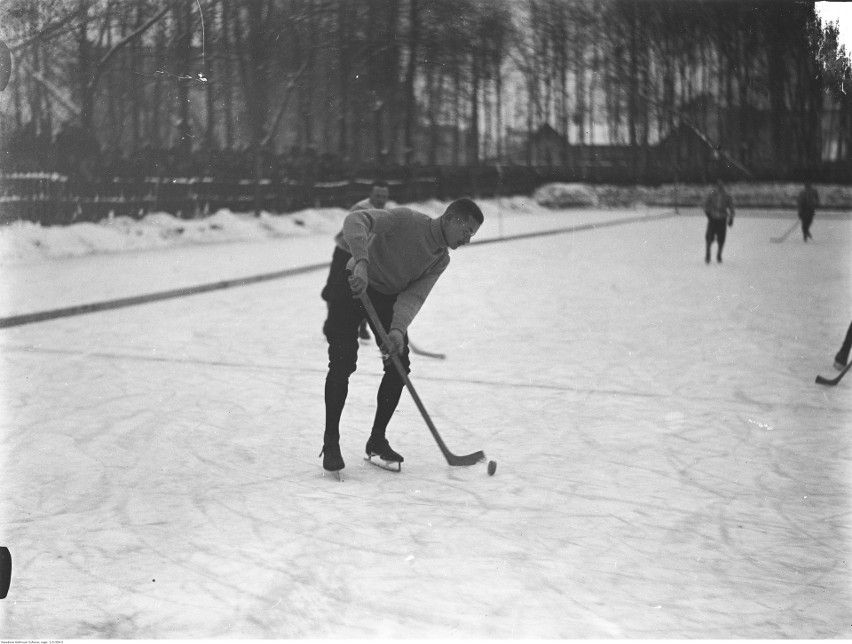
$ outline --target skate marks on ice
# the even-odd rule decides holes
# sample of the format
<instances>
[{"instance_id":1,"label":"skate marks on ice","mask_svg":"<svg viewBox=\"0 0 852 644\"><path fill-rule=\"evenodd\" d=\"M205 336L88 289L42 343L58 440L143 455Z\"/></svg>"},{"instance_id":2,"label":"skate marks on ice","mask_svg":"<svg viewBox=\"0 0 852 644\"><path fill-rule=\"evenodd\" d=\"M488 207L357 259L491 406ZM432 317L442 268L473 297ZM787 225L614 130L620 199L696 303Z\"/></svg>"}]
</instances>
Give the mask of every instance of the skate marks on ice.
<instances>
[{"instance_id":1,"label":"skate marks on ice","mask_svg":"<svg viewBox=\"0 0 852 644\"><path fill-rule=\"evenodd\" d=\"M759 251L752 260L733 239L724 272L686 269L695 221L654 222L647 238L617 227L584 237L582 244L471 247L454 259L457 274L474 274L466 261L486 263L502 276L510 298L460 285L450 271L418 320L426 343L430 317L445 320L449 310L468 318L477 330L452 346L453 361L417 361L418 391L447 442L460 450L480 446L501 465L493 478L481 467L447 468L411 401L404 397L392 426L407 465L400 476L360 465L381 367L362 351L343 421L344 484L322 482L318 440L322 417L322 304L305 308L317 284L303 276L285 290L270 284L4 330L0 342L26 349L2 352L8 412L3 421L5 539L16 558L16 585L2 607L7 637L354 637L848 637L849 440L843 427L850 406L839 390L813 388L813 365L798 357L819 341L797 320L802 307L828 319L837 295L822 276L830 260L817 255L805 263ZM518 265L556 277L533 294L511 270ZM737 233L765 244L772 222L738 221ZM614 246L624 249L621 266L600 266L597 259ZM708 341L717 333L729 340L725 347ZM782 292L800 303L780 306Z\"/></svg>"}]
</instances>

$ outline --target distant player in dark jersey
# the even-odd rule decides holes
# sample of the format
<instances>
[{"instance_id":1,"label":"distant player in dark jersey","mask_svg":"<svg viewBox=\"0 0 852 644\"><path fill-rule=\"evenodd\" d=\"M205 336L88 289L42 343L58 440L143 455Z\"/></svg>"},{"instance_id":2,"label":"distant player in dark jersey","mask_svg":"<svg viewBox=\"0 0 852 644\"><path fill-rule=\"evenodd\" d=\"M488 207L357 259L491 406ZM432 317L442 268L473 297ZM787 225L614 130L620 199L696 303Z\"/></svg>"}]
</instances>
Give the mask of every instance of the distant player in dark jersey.
<instances>
[{"instance_id":1,"label":"distant player in dark jersey","mask_svg":"<svg viewBox=\"0 0 852 644\"><path fill-rule=\"evenodd\" d=\"M321 293L322 298L327 301L329 286L337 275L345 272L347 263L351 257L343 241L343 234L342 229L335 237L335 247L326 284ZM381 180L376 180L371 185L370 195L350 208L350 212L367 209L385 209L389 199L389 188L387 183ZM370 340L370 334L365 320L359 328L359 338L366 340Z\"/></svg>"},{"instance_id":2,"label":"distant player in dark jersey","mask_svg":"<svg viewBox=\"0 0 852 644\"><path fill-rule=\"evenodd\" d=\"M819 204L819 195L815 188L808 182L806 182L802 191L799 193L797 201L798 211L798 216L801 222L803 237L805 242L812 238L810 230L815 214L815 210Z\"/></svg>"},{"instance_id":3,"label":"distant player in dark jersey","mask_svg":"<svg viewBox=\"0 0 852 644\"><path fill-rule=\"evenodd\" d=\"M718 180L715 187L711 191L705 200L704 211L708 219L705 237L706 245L705 262L709 264L711 260L711 249L713 241L717 241L717 262L722 263L722 253L726 238L726 228L733 226L734 214L733 200L726 190L722 180Z\"/></svg>"},{"instance_id":4,"label":"distant player in dark jersey","mask_svg":"<svg viewBox=\"0 0 852 644\"><path fill-rule=\"evenodd\" d=\"M328 342L329 365L325 385L325 425L322 453L325 471L337 472L345 467L339 444L340 433L339 424L348 392L349 377L356 369L358 346L358 327L367 315L359 296L367 293L387 334L390 346L381 347L386 355L396 355L407 372L410 366L407 330L435 284L450 262L449 251L467 244L483 223L482 211L470 199L459 199L449 205L441 217L434 219L425 214L403 207L386 210L356 210L347 215L343 227L343 247L351 256L343 273L335 273L327 287L328 314L323 330ZM389 357L385 360L383 377L378 389L376 414L365 450L368 457L377 456L384 461L402 463L403 457L391 448L386 437L386 428L398 404L405 383Z\"/></svg>"}]
</instances>

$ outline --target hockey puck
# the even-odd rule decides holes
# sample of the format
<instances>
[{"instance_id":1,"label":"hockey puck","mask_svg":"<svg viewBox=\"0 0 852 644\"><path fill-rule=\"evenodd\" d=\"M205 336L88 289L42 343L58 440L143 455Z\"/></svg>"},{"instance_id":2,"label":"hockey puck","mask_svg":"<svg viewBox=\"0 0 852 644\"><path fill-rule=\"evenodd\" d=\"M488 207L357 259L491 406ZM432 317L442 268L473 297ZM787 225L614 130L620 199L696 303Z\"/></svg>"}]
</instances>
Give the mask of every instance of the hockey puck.
<instances>
[{"instance_id":1,"label":"hockey puck","mask_svg":"<svg viewBox=\"0 0 852 644\"><path fill-rule=\"evenodd\" d=\"M12 564L12 560L10 552L7 547L0 547L0 599L5 599L9 590L11 578Z\"/></svg>"},{"instance_id":2,"label":"hockey puck","mask_svg":"<svg viewBox=\"0 0 852 644\"><path fill-rule=\"evenodd\" d=\"M488 462L487 471L489 476L493 476L495 474L497 465L496 461L492 460Z\"/></svg>"}]
</instances>

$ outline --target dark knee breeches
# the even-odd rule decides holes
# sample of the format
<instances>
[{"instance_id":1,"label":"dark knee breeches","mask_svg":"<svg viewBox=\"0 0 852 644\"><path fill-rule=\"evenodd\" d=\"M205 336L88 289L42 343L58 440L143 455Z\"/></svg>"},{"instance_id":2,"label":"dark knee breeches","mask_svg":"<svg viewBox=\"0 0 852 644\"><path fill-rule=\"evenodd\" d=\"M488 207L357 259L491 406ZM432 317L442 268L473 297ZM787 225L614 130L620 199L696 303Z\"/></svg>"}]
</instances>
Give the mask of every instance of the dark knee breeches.
<instances>
[{"instance_id":1,"label":"dark knee breeches","mask_svg":"<svg viewBox=\"0 0 852 644\"><path fill-rule=\"evenodd\" d=\"M357 367L357 356L359 345L358 328L363 320L367 318L377 344L381 345L380 337L362 304L357 298L353 298L348 283L348 272L329 285L328 314L323 330L328 342L329 368L328 377L337 380L347 380ZM368 295L386 332L389 331L393 316L393 307L397 296L383 294L368 287ZM403 350L399 357L406 371L410 373L410 366L408 342L406 335ZM394 374L403 384L390 360L387 360L384 367L386 374Z\"/></svg>"},{"instance_id":2,"label":"dark knee breeches","mask_svg":"<svg viewBox=\"0 0 852 644\"><path fill-rule=\"evenodd\" d=\"M349 377L356 370L359 345L358 329L362 321L369 318L360 299L353 298L349 287L347 273L330 283L328 291L328 315L323 330L328 342L329 363L325 386L326 422L325 426L324 445L335 443L339 440L339 423L348 392ZM404 382L391 360L384 360L384 376L378 389L376 417L371 432L371 436L384 437L385 429L399 401ZM385 295L369 288L367 292L376 311L380 322L386 331L390 328L396 296ZM408 340L406 335L403 349L399 357L405 371L410 372ZM380 337L371 320L368 320L377 343L381 345Z\"/></svg>"},{"instance_id":3,"label":"dark knee breeches","mask_svg":"<svg viewBox=\"0 0 852 644\"><path fill-rule=\"evenodd\" d=\"M705 237L706 242L709 246L714 240L717 240L719 246L723 246L725 242L727 229L727 223L725 219L718 220L714 219L708 219L707 227Z\"/></svg>"}]
</instances>

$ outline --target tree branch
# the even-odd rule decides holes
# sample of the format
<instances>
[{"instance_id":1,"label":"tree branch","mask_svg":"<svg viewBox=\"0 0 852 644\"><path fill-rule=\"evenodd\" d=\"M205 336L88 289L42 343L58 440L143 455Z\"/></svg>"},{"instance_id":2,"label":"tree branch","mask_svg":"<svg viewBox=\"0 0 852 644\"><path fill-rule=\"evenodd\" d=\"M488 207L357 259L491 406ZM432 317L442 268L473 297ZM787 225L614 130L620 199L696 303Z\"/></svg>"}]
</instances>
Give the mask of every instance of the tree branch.
<instances>
[{"instance_id":1,"label":"tree branch","mask_svg":"<svg viewBox=\"0 0 852 644\"><path fill-rule=\"evenodd\" d=\"M42 39L47 39L67 26L79 17L82 11L78 8L56 22L47 25L42 30L28 38L14 45L9 45L10 50L13 52L23 49L35 42Z\"/></svg>"},{"instance_id":2,"label":"tree branch","mask_svg":"<svg viewBox=\"0 0 852 644\"><path fill-rule=\"evenodd\" d=\"M20 62L21 66L29 72L32 78L44 86L65 109L78 118L81 113L80 107L72 103L67 97L63 95L62 91L54 85L40 72L34 70L23 57Z\"/></svg>"},{"instance_id":3,"label":"tree branch","mask_svg":"<svg viewBox=\"0 0 852 644\"><path fill-rule=\"evenodd\" d=\"M275 134L286 110L287 104L290 97L290 93L292 89L308 67L308 60L306 60L284 89L284 94L285 98L281 103L272 125L271 125L267 134L261 141L261 147L266 146L271 141Z\"/></svg>"},{"instance_id":4,"label":"tree branch","mask_svg":"<svg viewBox=\"0 0 852 644\"><path fill-rule=\"evenodd\" d=\"M119 51L136 38L140 36L163 17L169 11L170 7L167 3L160 11L134 31L113 46L98 62L94 73L88 84L90 90L93 88L111 58Z\"/></svg>"}]
</instances>

